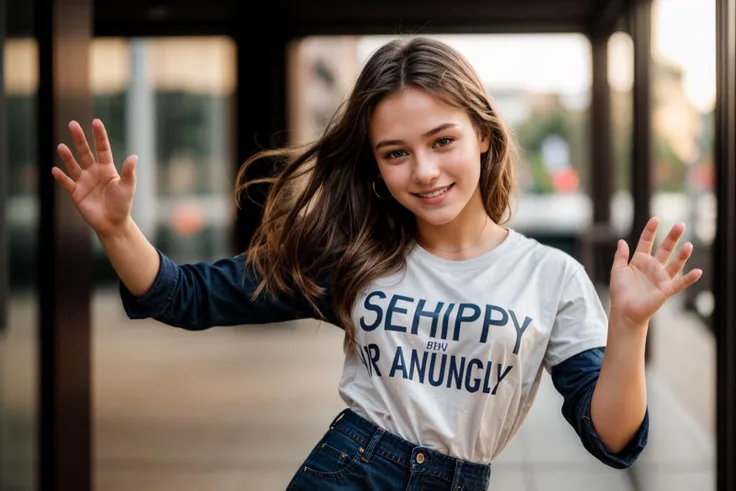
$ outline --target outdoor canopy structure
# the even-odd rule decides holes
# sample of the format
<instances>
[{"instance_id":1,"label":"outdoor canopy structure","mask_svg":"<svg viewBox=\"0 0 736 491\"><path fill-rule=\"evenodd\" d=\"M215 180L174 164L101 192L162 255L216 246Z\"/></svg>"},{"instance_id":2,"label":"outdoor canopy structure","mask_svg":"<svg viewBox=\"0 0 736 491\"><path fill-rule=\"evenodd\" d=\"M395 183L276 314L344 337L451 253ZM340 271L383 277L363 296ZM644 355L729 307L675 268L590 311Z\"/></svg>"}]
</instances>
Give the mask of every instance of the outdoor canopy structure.
<instances>
[{"instance_id":1,"label":"outdoor canopy structure","mask_svg":"<svg viewBox=\"0 0 736 491\"><path fill-rule=\"evenodd\" d=\"M634 206L632 231L640 231L649 217L652 190L650 64L651 0L460 0L438 3L415 0L335 0L244 2L233 0L38 0L34 2L0 0L0 19L8 19L7 25L0 20L0 44L4 37L30 36L36 39L39 51L38 138L40 211L38 265L45 278L39 284L40 339L39 480L41 490L85 491L92 488L90 360L91 356L89 308L91 299L90 246L88 230L53 180L49 169L56 161L55 146L66 137L68 120L90 121L92 112L87 49L93 36L229 35L238 46L237 135L273 134L286 128L286 43L301 36L335 34L480 33L532 33L581 32L589 38L592 46L592 85L590 147L593 223L582 241L590 246L588 268L594 278L605 278L610 254L594 254L612 250L616 241L609 228L613 165L611 111L607 67L607 45L610 35L618 29L630 33L634 46L633 123L630 175ZM716 302L714 329L717 337L718 491L736 489L736 273L736 1L712 0L717 2L717 53L718 83L716 120L717 234L713 250L713 285ZM239 250L246 246L259 210L245 208L240 214L234 246ZM253 139L238 138L237 162L233 162L233 170L257 149ZM0 330L3 322L4 283L0 280ZM0 178L0 228L2 232L4 189ZM0 139L0 169L4 169L4 144ZM0 118L0 138L5 138L4 123ZM5 113L0 89L0 115Z\"/></svg>"}]
</instances>

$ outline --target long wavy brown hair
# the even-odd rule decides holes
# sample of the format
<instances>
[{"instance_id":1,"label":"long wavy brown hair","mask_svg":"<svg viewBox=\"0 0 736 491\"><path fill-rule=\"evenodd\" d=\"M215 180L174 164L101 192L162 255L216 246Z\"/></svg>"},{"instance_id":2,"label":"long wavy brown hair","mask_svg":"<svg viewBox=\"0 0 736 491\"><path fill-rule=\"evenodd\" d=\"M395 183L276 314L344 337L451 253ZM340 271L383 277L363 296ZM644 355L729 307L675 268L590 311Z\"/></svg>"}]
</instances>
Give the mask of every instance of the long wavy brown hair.
<instances>
[{"instance_id":1,"label":"long wavy brown hair","mask_svg":"<svg viewBox=\"0 0 736 491\"><path fill-rule=\"evenodd\" d=\"M415 244L416 220L412 213L392 199L382 199L374 192L373 183L379 173L368 138L372 110L388 95L406 88L421 88L452 106L466 110L477 131L490 137L490 149L481 156L480 189L486 211L492 220L500 224L508 219L510 195L514 187L512 163L514 150L508 131L494 110L479 76L464 57L445 43L424 37L415 37L389 42L378 49L369 59L360 73L351 94L340 107L320 138L305 147L261 151L245 162L238 175L237 199L247 194L250 184L269 184L261 222L247 251L246 263L262 280L254 295L267 292L273 295L298 295L309 303L319 318L335 322L345 330L347 339L354 347L355 329L351 316L355 301L372 280L400 271L404 267L407 255ZM275 176L248 181L245 176L251 165L266 158L277 164ZM325 298L331 299L331 316L325 316L319 307Z\"/></svg>"}]
</instances>

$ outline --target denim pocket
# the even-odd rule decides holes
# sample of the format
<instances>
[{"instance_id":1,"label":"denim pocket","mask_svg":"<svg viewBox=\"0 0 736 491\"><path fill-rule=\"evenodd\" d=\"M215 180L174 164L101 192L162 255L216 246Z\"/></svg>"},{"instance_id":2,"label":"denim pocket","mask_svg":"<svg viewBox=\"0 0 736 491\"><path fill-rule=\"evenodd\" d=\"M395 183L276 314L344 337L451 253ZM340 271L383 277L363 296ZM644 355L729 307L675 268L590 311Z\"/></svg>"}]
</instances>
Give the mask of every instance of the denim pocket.
<instances>
[{"instance_id":1,"label":"denim pocket","mask_svg":"<svg viewBox=\"0 0 736 491\"><path fill-rule=\"evenodd\" d=\"M304 464L303 472L325 479L336 479L348 476L353 473L360 464L361 448L360 444L340 431L333 429L327 432Z\"/></svg>"}]
</instances>

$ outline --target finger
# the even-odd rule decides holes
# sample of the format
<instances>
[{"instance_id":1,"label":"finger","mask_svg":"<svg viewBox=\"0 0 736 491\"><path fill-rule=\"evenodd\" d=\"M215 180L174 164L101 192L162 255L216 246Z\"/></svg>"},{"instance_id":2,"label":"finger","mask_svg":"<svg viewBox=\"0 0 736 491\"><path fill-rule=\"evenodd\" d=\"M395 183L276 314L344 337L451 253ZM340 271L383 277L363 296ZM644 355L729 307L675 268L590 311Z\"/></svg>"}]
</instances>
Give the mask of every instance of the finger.
<instances>
[{"instance_id":1,"label":"finger","mask_svg":"<svg viewBox=\"0 0 736 491\"><path fill-rule=\"evenodd\" d=\"M106 163L113 164L113 158L107 133L103 123L99 119L95 119L92 124L94 137L95 146L97 157L97 161L100 163Z\"/></svg>"},{"instance_id":2,"label":"finger","mask_svg":"<svg viewBox=\"0 0 736 491\"><path fill-rule=\"evenodd\" d=\"M614 259L612 267L612 271L618 268L627 267L629 260L629 249L628 245L625 240L619 240L617 244L617 248L614 255Z\"/></svg>"},{"instance_id":3,"label":"finger","mask_svg":"<svg viewBox=\"0 0 736 491\"><path fill-rule=\"evenodd\" d=\"M698 269L693 269L685 275L676 278L673 282L674 293L677 293L681 291L690 286L700 279L702 275L702 270Z\"/></svg>"},{"instance_id":4,"label":"finger","mask_svg":"<svg viewBox=\"0 0 736 491\"><path fill-rule=\"evenodd\" d=\"M68 125L73 138L81 166L86 169L94 163L94 158L92 154L83 130L79 124L75 121L73 121Z\"/></svg>"},{"instance_id":5,"label":"finger","mask_svg":"<svg viewBox=\"0 0 736 491\"><path fill-rule=\"evenodd\" d=\"M57 152L64 163L67 170L73 179L76 180L81 176L82 170L79 164L78 164L71 151L65 144L60 144L57 148Z\"/></svg>"},{"instance_id":6,"label":"finger","mask_svg":"<svg viewBox=\"0 0 736 491\"><path fill-rule=\"evenodd\" d=\"M71 194L74 190L76 185L75 181L68 176L58 167L52 167L52 173L53 177Z\"/></svg>"},{"instance_id":7,"label":"finger","mask_svg":"<svg viewBox=\"0 0 736 491\"><path fill-rule=\"evenodd\" d=\"M666 264L675 248L677 243L684 233L685 227L684 223L677 223L672 228L662 243L657 250L654 256L661 264Z\"/></svg>"},{"instance_id":8,"label":"finger","mask_svg":"<svg viewBox=\"0 0 736 491\"><path fill-rule=\"evenodd\" d=\"M668 264L667 263L666 269L670 277L670 278L674 278L681 272L692 253L693 249L692 243L688 242L684 244L676 258Z\"/></svg>"},{"instance_id":9,"label":"finger","mask_svg":"<svg viewBox=\"0 0 736 491\"><path fill-rule=\"evenodd\" d=\"M651 254L659 221L658 217L653 217L648 221L641 234L635 253L639 253L642 252L646 254Z\"/></svg>"},{"instance_id":10,"label":"finger","mask_svg":"<svg viewBox=\"0 0 736 491\"><path fill-rule=\"evenodd\" d=\"M136 155L132 155L125 160L122 166L121 173L121 178L122 184L127 186L131 186L135 185L135 168L138 158Z\"/></svg>"}]
</instances>

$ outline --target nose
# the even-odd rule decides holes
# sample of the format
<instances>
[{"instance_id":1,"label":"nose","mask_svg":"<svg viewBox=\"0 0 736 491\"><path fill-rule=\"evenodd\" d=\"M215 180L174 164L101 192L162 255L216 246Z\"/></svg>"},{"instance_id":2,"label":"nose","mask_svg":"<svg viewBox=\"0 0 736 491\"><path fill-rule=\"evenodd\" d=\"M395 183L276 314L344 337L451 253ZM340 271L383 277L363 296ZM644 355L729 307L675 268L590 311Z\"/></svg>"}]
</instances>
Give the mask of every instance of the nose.
<instances>
[{"instance_id":1,"label":"nose","mask_svg":"<svg viewBox=\"0 0 736 491\"><path fill-rule=\"evenodd\" d=\"M421 184L426 184L431 183L439 177L440 173L438 162L433 157L426 155L417 155L414 168L414 177L415 181Z\"/></svg>"}]
</instances>

